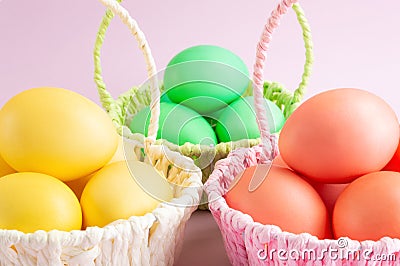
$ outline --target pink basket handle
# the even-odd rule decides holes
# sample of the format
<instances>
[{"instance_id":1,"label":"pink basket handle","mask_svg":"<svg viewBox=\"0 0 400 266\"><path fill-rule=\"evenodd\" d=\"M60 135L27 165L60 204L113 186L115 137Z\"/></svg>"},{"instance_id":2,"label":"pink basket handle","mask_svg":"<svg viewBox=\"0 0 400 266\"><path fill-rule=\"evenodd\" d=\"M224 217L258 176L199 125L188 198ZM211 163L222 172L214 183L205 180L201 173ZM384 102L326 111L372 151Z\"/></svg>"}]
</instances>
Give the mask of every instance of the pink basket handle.
<instances>
[{"instance_id":1,"label":"pink basket handle","mask_svg":"<svg viewBox=\"0 0 400 266\"><path fill-rule=\"evenodd\" d=\"M119 2L115 0L99 0L102 4L106 6L110 11L119 16L121 20L129 29L131 33L137 41L142 52L146 62L147 68L148 77L150 82L150 89L151 101L150 105L151 113L150 122L148 131L148 135L145 139L145 149L147 153L149 151L148 147L155 142L157 134L158 128L159 119L160 111L160 93L158 81L156 73L157 73L156 66L149 46L144 34L139 27L136 21L132 18L127 10L119 4ZM101 78L97 83L104 85L104 83ZM99 86L104 87L104 91L106 86Z\"/></svg>"},{"instance_id":2,"label":"pink basket handle","mask_svg":"<svg viewBox=\"0 0 400 266\"><path fill-rule=\"evenodd\" d=\"M259 42L257 46L256 59L254 67L253 79L254 85L253 91L255 108L258 125L260 132L265 154L269 157L273 157L275 147L274 143L270 143L276 141L271 136L269 131L263 92L264 77L263 73L266 57L273 31L278 27L281 16L285 14L298 0L281 0L277 7L272 12L264 28Z\"/></svg>"}]
</instances>

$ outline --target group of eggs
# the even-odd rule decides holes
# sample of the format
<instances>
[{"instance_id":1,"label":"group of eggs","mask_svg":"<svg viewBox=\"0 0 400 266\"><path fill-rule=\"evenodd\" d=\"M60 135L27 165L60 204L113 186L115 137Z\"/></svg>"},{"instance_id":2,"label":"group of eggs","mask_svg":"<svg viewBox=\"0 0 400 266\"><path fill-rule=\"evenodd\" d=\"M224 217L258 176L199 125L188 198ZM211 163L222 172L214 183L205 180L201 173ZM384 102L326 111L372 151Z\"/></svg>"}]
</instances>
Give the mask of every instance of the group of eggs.
<instances>
[{"instance_id":1,"label":"group of eggs","mask_svg":"<svg viewBox=\"0 0 400 266\"><path fill-rule=\"evenodd\" d=\"M358 240L377 240L385 236L400 238L400 127L396 114L386 102L372 93L357 89L334 89L314 96L300 105L286 121L277 106L266 100L270 116L268 120L272 132L280 131L279 144L280 155L269 164L252 166L239 174L224 197L230 207L248 214L257 222L277 225L283 230L295 233L307 232L321 239L345 236ZM68 90L53 88L38 88L25 91L15 96L0 109L0 228L27 231L60 229L67 231L80 228L88 226L103 226L115 220L148 213L157 206L160 199L167 201L172 198L172 190L168 183L154 168L139 162L125 162L125 156L112 122L101 108L82 96ZM186 142L206 144L260 137L251 98L240 97L249 85L248 72L243 62L228 50L214 46L196 46L183 51L172 59L165 72L164 83L167 92L162 101L158 137L180 145ZM144 133L148 127L149 109L144 108L134 116L130 125L133 132ZM137 183L142 179L146 183L150 182L156 199L141 189ZM262 181L255 188L251 185L254 179ZM206 118L215 121L215 132Z\"/></svg>"},{"instance_id":2,"label":"group of eggs","mask_svg":"<svg viewBox=\"0 0 400 266\"><path fill-rule=\"evenodd\" d=\"M247 88L252 85L249 79L249 72L244 62L236 55L230 51L221 47L209 45L200 45L185 49L172 58L165 71L163 80L165 91L161 98L158 137L179 145L183 145L187 142L194 144L214 145L220 142L226 142L247 139L254 139L260 136L255 115L252 96L242 97ZM273 102L265 99L268 121L272 132L278 132L286 121L282 112ZM146 107L135 114L129 124L132 133L140 133L146 135L149 123L150 108Z\"/></svg>"},{"instance_id":3,"label":"group of eggs","mask_svg":"<svg viewBox=\"0 0 400 266\"><path fill-rule=\"evenodd\" d=\"M384 237L400 238L400 129L398 119L394 111L384 100L369 92L357 89L334 89L315 95L300 105L288 119L281 130L278 143L280 154L271 164L259 165L248 168L237 176L225 198L229 206L252 216L255 221L279 226L282 230L294 233L309 233L321 239L347 237L357 240L378 240ZM256 190L251 189L252 179L263 180Z\"/></svg>"},{"instance_id":4,"label":"group of eggs","mask_svg":"<svg viewBox=\"0 0 400 266\"><path fill-rule=\"evenodd\" d=\"M88 226L104 226L118 219L126 219L135 215L143 215L155 209L161 201L170 201L173 196L172 186L149 164L137 161L132 145L121 139L107 113L93 102L77 93L65 89L44 87L27 90L12 97L0 110L0 229L18 230L27 233L43 230L48 231L56 229L66 231L79 230Z\"/></svg>"}]
</instances>

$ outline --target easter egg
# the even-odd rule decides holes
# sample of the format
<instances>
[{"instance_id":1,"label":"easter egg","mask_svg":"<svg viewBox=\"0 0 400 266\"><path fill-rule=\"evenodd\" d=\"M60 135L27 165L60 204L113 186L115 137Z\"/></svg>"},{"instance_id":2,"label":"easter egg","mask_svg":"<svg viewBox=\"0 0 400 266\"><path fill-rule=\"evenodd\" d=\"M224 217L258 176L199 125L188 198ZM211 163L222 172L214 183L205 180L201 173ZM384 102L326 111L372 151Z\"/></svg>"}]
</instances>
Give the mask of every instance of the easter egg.
<instances>
[{"instance_id":1,"label":"easter egg","mask_svg":"<svg viewBox=\"0 0 400 266\"><path fill-rule=\"evenodd\" d=\"M283 161L283 160L280 154L278 154L273 160L273 164L281 167L288 168L290 167Z\"/></svg>"},{"instance_id":2,"label":"easter egg","mask_svg":"<svg viewBox=\"0 0 400 266\"><path fill-rule=\"evenodd\" d=\"M115 162L119 162L127 160L131 161L132 160L137 160L136 154L134 152L134 143L132 142L128 139L124 139L123 137L119 137L118 146L118 147L114 155L111 159L106 165L107 165L111 164ZM87 176L67 182L65 182L72 190L78 198L79 200L80 198L84 188L88 182L97 172L97 171Z\"/></svg>"},{"instance_id":3,"label":"easter egg","mask_svg":"<svg viewBox=\"0 0 400 266\"><path fill-rule=\"evenodd\" d=\"M223 109L221 109L212 113L205 115L205 117L208 117L213 119L217 121L219 120L219 118L224 111L224 107Z\"/></svg>"},{"instance_id":4,"label":"easter egg","mask_svg":"<svg viewBox=\"0 0 400 266\"><path fill-rule=\"evenodd\" d=\"M139 161L131 161L127 162L116 162L106 166L100 170L89 180L84 189L81 198L81 203L83 214L84 226L98 226L102 227L118 219L126 219L132 216L141 216L152 211L158 206L160 202L170 201L173 196L172 190L167 180L163 177L151 166Z\"/></svg>"},{"instance_id":5,"label":"easter egg","mask_svg":"<svg viewBox=\"0 0 400 266\"><path fill-rule=\"evenodd\" d=\"M347 183L364 174L382 169L389 161L395 152L399 142L399 124L395 113L392 109L384 100L369 92L357 89L334 89L311 97L297 108L288 119L282 129L279 139L279 149L283 159L292 169L312 180L322 183Z\"/></svg>"},{"instance_id":6,"label":"easter egg","mask_svg":"<svg viewBox=\"0 0 400 266\"><path fill-rule=\"evenodd\" d=\"M65 183L74 193L78 199L80 199L85 186L88 182L94 175L97 172L93 173L84 177L81 177L77 179L75 179L71 181L65 182Z\"/></svg>"},{"instance_id":7,"label":"easter egg","mask_svg":"<svg viewBox=\"0 0 400 266\"><path fill-rule=\"evenodd\" d=\"M368 240L377 241L383 237L400 238L400 172L381 171L367 174L355 180L341 193L336 202L333 213L333 226L335 237L337 238L345 236L358 241Z\"/></svg>"},{"instance_id":8,"label":"easter egg","mask_svg":"<svg viewBox=\"0 0 400 266\"><path fill-rule=\"evenodd\" d=\"M298 234L306 232L316 236L322 239L327 235L328 222L327 211L325 205L313 187L295 173L289 169L273 165L261 164L247 168L235 178L231 187L224 197L228 205L232 208L249 215L257 222L279 226L282 230Z\"/></svg>"},{"instance_id":9,"label":"easter egg","mask_svg":"<svg viewBox=\"0 0 400 266\"><path fill-rule=\"evenodd\" d=\"M217 143L216 135L208 122L200 115L196 112L184 106L172 103L162 102L164 103L160 103L160 109L159 126L157 135L157 139L164 139L175 144L182 145L188 142L193 144L214 145ZM130 124L130 128L133 133L140 133L147 136L150 119L150 107L145 107L134 116Z\"/></svg>"},{"instance_id":10,"label":"easter egg","mask_svg":"<svg viewBox=\"0 0 400 266\"><path fill-rule=\"evenodd\" d=\"M391 171L393 171L400 172L400 143L397 148L395 153L391 159L387 164L382 170Z\"/></svg>"},{"instance_id":11,"label":"easter egg","mask_svg":"<svg viewBox=\"0 0 400 266\"><path fill-rule=\"evenodd\" d=\"M210 45L200 45L185 49L172 58L167 67L164 74L164 85L169 99L176 103L180 103L202 114L212 113L232 102L243 94L249 83L249 72L244 62L236 55L232 52L224 48Z\"/></svg>"},{"instance_id":12,"label":"easter egg","mask_svg":"<svg viewBox=\"0 0 400 266\"><path fill-rule=\"evenodd\" d=\"M13 173L17 172L6 163L8 162L5 162L0 153L0 177Z\"/></svg>"},{"instance_id":13,"label":"easter egg","mask_svg":"<svg viewBox=\"0 0 400 266\"><path fill-rule=\"evenodd\" d=\"M117 147L118 136L111 120L106 113L95 103L76 93L65 89L45 87L27 90L11 98L3 107L0 112L0 149L5 160L9 163L11 167L20 172L37 172L47 174L58 178L63 181L68 181L88 175L106 164L112 157Z\"/></svg>"},{"instance_id":14,"label":"easter egg","mask_svg":"<svg viewBox=\"0 0 400 266\"><path fill-rule=\"evenodd\" d=\"M333 209L336 201L339 196L349 184L348 183L344 184L331 184L319 183L313 182L315 183L311 183L311 184L318 193L325 204L327 208L329 214L332 215Z\"/></svg>"},{"instance_id":15,"label":"easter egg","mask_svg":"<svg viewBox=\"0 0 400 266\"><path fill-rule=\"evenodd\" d=\"M47 231L56 230L68 231L81 229L82 221L82 217L81 208L78 200L70 188L58 179L44 174L28 172L11 174L0 178L0 229L17 230L27 233L31 233L39 230L43 230Z\"/></svg>"},{"instance_id":16,"label":"easter egg","mask_svg":"<svg viewBox=\"0 0 400 266\"><path fill-rule=\"evenodd\" d=\"M119 135L118 140L118 144L117 149L114 154L110 161L106 164L112 164L110 163L128 160L138 160L137 156L135 152L135 147L134 145L135 143L128 139L126 139Z\"/></svg>"},{"instance_id":17,"label":"easter egg","mask_svg":"<svg viewBox=\"0 0 400 266\"><path fill-rule=\"evenodd\" d=\"M216 127L216 133L219 141L224 142L235 141L243 139L252 139L259 138L260 134L255 113L254 100L253 96L247 96L249 97L240 98L226 107L220 115ZM264 99L265 103L268 125L271 133L278 132L282 127L285 121L284 115L277 105L266 99Z\"/></svg>"},{"instance_id":18,"label":"easter egg","mask_svg":"<svg viewBox=\"0 0 400 266\"><path fill-rule=\"evenodd\" d=\"M163 92L160 97L160 102L172 102L168 97L168 95L164 92Z\"/></svg>"},{"instance_id":19,"label":"easter egg","mask_svg":"<svg viewBox=\"0 0 400 266\"><path fill-rule=\"evenodd\" d=\"M206 120L211 126L214 130L215 132L215 128L218 122L219 117L222 113L224 110L224 108L221 109L217 111L203 116Z\"/></svg>"}]
</instances>

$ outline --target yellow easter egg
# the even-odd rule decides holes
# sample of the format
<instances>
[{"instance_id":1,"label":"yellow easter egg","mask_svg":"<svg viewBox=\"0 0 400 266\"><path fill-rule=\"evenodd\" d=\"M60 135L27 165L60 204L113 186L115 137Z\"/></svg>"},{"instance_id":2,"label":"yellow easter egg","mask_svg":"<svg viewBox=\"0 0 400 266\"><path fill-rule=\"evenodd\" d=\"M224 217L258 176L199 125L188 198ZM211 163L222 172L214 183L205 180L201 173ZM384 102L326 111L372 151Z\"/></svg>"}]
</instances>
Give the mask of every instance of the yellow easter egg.
<instances>
[{"instance_id":1,"label":"yellow easter egg","mask_svg":"<svg viewBox=\"0 0 400 266\"><path fill-rule=\"evenodd\" d=\"M80 230L82 223L82 214L78 199L67 185L55 178L44 174L28 172L23 173L15 173L0 178L0 229L18 230L26 233L30 233L39 230L49 231L55 229L65 231Z\"/></svg>"},{"instance_id":2,"label":"yellow easter egg","mask_svg":"<svg viewBox=\"0 0 400 266\"><path fill-rule=\"evenodd\" d=\"M171 200L173 196L172 189L167 180L163 177L151 166L145 163L138 161L132 161L126 162L116 162L106 166L97 172L89 181L85 187L81 197L81 203L83 214L84 227L91 226L98 226L102 227L118 219L126 219L132 216L141 216L152 211L162 202Z\"/></svg>"},{"instance_id":3,"label":"yellow easter egg","mask_svg":"<svg viewBox=\"0 0 400 266\"><path fill-rule=\"evenodd\" d=\"M94 173L74 180L72 180L64 183L75 193L75 194L78 199L80 199L85 186L94 175L96 173Z\"/></svg>"},{"instance_id":4,"label":"yellow easter egg","mask_svg":"<svg viewBox=\"0 0 400 266\"><path fill-rule=\"evenodd\" d=\"M120 136L118 139L118 147L114 155L111 160L106 164L108 165L117 162L128 160L137 160L136 154L134 152L134 146L132 141L127 140ZM80 198L84 188L90 179L94 176L97 171L96 172L84 177L79 178L71 181L65 182L73 191L78 198L79 200Z\"/></svg>"},{"instance_id":5,"label":"yellow easter egg","mask_svg":"<svg viewBox=\"0 0 400 266\"><path fill-rule=\"evenodd\" d=\"M110 161L109 160L108 164L115 162L129 160L137 160L137 157L134 151L134 144L131 140L123 138L122 136L119 136L117 149Z\"/></svg>"},{"instance_id":6,"label":"yellow easter egg","mask_svg":"<svg viewBox=\"0 0 400 266\"><path fill-rule=\"evenodd\" d=\"M6 163L8 162L5 162L0 153L0 177L13 173L17 172Z\"/></svg>"},{"instance_id":7,"label":"yellow easter egg","mask_svg":"<svg viewBox=\"0 0 400 266\"><path fill-rule=\"evenodd\" d=\"M106 164L112 157L117 147L118 136L110 118L98 105L86 98L74 92L65 89L44 87L27 90L11 98L0 111L0 149L5 160L15 169L20 172L37 172L47 174L58 178L63 181L68 181L89 175Z\"/></svg>"}]
</instances>

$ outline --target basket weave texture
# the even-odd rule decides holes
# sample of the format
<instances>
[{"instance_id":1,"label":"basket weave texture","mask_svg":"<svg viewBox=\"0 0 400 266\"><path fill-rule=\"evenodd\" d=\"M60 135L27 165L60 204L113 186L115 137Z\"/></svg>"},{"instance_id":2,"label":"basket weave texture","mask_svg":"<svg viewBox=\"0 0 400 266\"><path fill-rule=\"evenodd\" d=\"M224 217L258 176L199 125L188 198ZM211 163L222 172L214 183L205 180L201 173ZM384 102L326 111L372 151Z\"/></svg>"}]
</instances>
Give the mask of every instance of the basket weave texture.
<instances>
[{"instance_id":1,"label":"basket weave texture","mask_svg":"<svg viewBox=\"0 0 400 266\"><path fill-rule=\"evenodd\" d=\"M54 230L49 232L39 231L29 234L14 230L0 230L0 265L46 265L50 266L77 265L173 265L174 260L180 253L185 225L199 202L201 193L201 174L200 169L196 168L192 161L175 152L170 152L167 159L164 149L160 146L150 146L150 153L151 163L173 183L181 185L175 187L173 202L163 203L152 212L140 217L138 216L131 217L127 220L119 220L102 228L96 227L89 227L85 230L67 232ZM175 161L175 166L171 166L171 159ZM190 171L181 169L191 169Z\"/></svg>"},{"instance_id":2,"label":"basket weave texture","mask_svg":"<svg viewBox=\"0 0 400 266\"><path fill-rule=\"evenodd\" d=\"M231 263L235 265L400 265L399 259L400 251L400 240L385 237L378 241L356 241L348 238L330 239L319 240L318 238L307 233L297 234L282 231L277 225L264 225L254 221L251 216L229 207L224 197L235 177L246 168L259 164L271 163L278 153L277 136L269 134L262 99L262 86L264 62L272 34L279 23L281 16L285 14L291 6L296 4L298 0L281 0L277 7L273 10L262 35L257 51L257 55L253 78L255 83L254 92L254 100L256 108L256 114L260 122L259 127L261 134L262 144L249 148L241 148L232 152L224 159L217 162L214 170L205 184L205 190L208 194L209 208L221 231L224 241L226 251Z\"/></svg>"},{"instance_id":3,"label":"basket weave texture","mask_svg":"<svg viewBox=\"0 0 400 266\"><path fill-rule=\"evenodd\" d=\"M163 146L154 143L158 126L159 104L159 91L157 83L153 83L151 91L152 95L150 97L152 104L151 114L152 118L149 127L149 137L138 140L128 140L130 145L123 145L133 150L125 150L126 154L135 152L141 160L155 167L173 186L173 199L169 202L162 202L155 210L143 216L133 216L126 220L118 220L102 228L96 227L89 227L84 230L76 230L69 232L54 230L49 232L39 231L27 234L14 230L0 230L0 265L21 265L26 266L33 265L50 266L79 265L173 265L175 258L179 255L182 245L184 229L187 221L200 202L202 192L201 171L192 160ZM120 17L123 22L131 29L132 33L141 34L140 30L127 11L114 0L100 0L103 4ZM155 71L154 62L149 62L148 72L150 77ZM118 132L122 132L121 128L116 124ZM111 101L109 105L115 105Z\"/></svg>"},{"instance_id":4,"label":"basket weave texture","mask_svg":"<svg viewBox=\"0 0 400 266\"><path fill-rule=\"evenodd\" d=\"M104 108L108 111L114 122L121 131L120 133L126 138L143 142L144 136L138 133L132 134L128 127L134 115L146 106L150 106L150 93L147 87L134 87L122 94L115 100L108 91L102 76L101 57L101 50L106 34L106 32L114 15L111 11L107 11L98 30L97 38L94 50L95 72L95 79L102 104ZM264 81L263 88L263 93L264 97L274 102L283 112L286 119L289 116L302 100L307 83L311 72L311 68L313 61L312 45L310 28L300 5L296 4L293 7L302 30L305 47L305 62L301 81L297 89L293 92L288 90L282 85L277 82ZM261 142L260 138L256 139L247 139L231 142L222 142L213 147L198 144L186 143L180 146L169 142L163 139L158 139L156 143L165 145L170 149L193 159L198 166L202 167L202 180L205 182L214 168L215 163L219 160L225 158L231 151L241 147L251 147L257 145ZM135 34L140 47L143 51L147 65L155 60L144 50L149 47L143 42L144 38L144 34ZM201 157L204 158L211 158L208 165L204 167L201 162L196 160ZM243 95L244 96L254 95L250 85ZM162 93L164 89L160 85L160 92Z\"/></svg>"}]
</instances>

